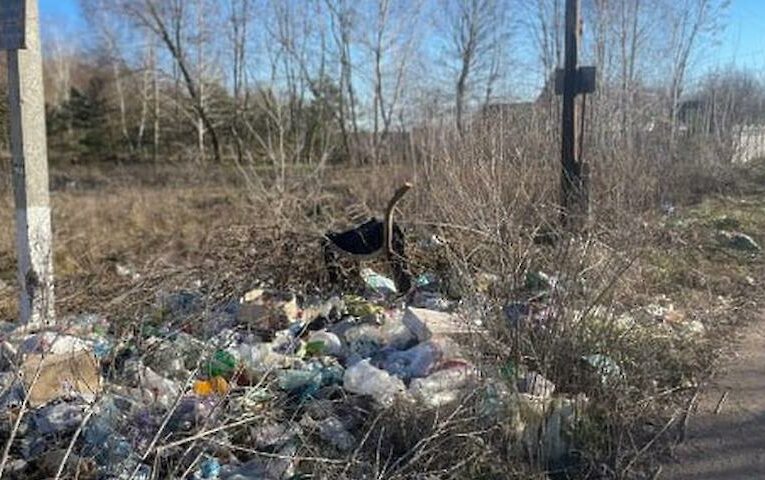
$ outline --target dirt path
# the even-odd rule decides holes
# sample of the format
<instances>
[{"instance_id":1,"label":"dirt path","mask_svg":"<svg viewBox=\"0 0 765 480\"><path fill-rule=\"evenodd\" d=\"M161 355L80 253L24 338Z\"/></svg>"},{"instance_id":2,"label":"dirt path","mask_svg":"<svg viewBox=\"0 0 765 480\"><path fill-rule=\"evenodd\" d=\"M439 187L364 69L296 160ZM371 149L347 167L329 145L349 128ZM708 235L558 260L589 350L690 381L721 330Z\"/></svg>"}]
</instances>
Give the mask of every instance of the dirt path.
<instances>
[{"instance_id":1,"label":"dirt path","mask_svg":"<svg viewBox=\"0 0 765 480\"><path fill-rule=\"evenodd\" d=\"M675 480L706 480L765 479L765 318L746 329L736 350L738 354L726 363L722 371L700 399L696 414L691 418L685 443L675 450L675 460L664 466L660 479ZM727 396L721 406L718 414L713 413L721 398L727 390Z\"/></svg>"}]
</instances>

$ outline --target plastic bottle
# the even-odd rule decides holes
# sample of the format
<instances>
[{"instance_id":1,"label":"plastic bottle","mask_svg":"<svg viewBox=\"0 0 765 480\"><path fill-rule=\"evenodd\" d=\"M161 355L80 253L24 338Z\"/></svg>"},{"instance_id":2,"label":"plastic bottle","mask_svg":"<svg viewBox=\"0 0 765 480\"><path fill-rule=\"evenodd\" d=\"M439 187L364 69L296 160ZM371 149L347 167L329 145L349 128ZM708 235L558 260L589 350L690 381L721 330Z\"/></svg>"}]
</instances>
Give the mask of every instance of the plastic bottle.
<instances>
[{"instance_id":1,"label":"plastic bottle","mask_svg":"<svg viewBox=\"0 0 765 480\"><path fill-rule=\"evenodd\" d=\"M372 397L382 405L387 406L391 404L397 395L405 390L404 383L399 379L391 375L387 372L371 365L368 359L356 363L345 371L343 382L345 390L354 393L373 396Z\"/></svg>"},{"instance_id":2,"label":"plastic bottle","mask_svg":"<svg viewBox=\"0 0 765 480\"><path fill-rule=\"evenodd\" d=\"M414 377L424 377L434 370L437 364L443 356L443 350L439 342L433 341L426 341L404 351L391 351L382 362L382 367L387 371L405 380L408 380Z\"/></svg>"}]
</instances>

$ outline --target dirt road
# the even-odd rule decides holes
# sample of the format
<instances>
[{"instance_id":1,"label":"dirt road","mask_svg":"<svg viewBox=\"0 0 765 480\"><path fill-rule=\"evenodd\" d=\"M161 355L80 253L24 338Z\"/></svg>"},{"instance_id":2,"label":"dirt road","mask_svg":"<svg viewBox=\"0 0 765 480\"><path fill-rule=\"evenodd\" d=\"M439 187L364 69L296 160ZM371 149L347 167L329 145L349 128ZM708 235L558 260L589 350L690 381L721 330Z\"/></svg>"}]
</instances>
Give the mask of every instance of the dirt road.
<instances>
[{"instance_id":1,"label":"dirt road","mask_svg":"<svg viewBox=\"0 0 765 480\"><path fill-rule=\"evenodd\" d=\"M747 328L742 336L734 357L728 361L713 383L701 397L696 414L691 418L685 443L676 449L676 459L665 466L659 478L669 480L716 480L765 479L765 318ZM715 410L724 393L728 392L716 415Z\"/></svg>"}]
</instances>

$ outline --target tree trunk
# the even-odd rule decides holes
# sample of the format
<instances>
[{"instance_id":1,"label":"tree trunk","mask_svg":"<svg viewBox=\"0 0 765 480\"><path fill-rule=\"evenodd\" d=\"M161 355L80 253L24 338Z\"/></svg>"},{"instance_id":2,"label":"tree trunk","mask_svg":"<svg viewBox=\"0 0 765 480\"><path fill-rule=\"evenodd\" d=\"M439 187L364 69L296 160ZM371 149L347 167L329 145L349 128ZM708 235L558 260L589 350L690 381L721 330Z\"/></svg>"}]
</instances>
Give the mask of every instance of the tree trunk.
<instances>
[{"instance_id":1,"label":"tree trunk","mask_svg":"<svg viewBox=\"0 0 765 480\"><path fill-rule=\"evenodd\" d=\"M170 33L156 8L153 0L146 0L149 13L151 19L142 18L145 24L157 34L165 45L176 62L188 92L194 104L196 113L201 121L205 129L210 135L214 156L216 162L222 162L221 150L216 129L211 119L201 101L201 93L186 63L180 44L180 32L176 31L176 41L171 38Z\"/></svg>"}]
</instances>

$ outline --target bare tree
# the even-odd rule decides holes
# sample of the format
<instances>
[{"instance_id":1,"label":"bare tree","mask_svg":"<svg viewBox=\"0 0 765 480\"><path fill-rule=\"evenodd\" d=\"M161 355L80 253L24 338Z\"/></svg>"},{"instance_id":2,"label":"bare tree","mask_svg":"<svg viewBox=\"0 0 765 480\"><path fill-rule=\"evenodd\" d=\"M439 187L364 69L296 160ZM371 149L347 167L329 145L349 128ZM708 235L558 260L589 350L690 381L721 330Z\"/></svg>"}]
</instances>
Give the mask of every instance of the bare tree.
<instances>
[{"instance_id":1,"label":"bare tree","mask_svg":"<svg viewBox=\"0 0 765 480\"><path fill-rule=\"evenodd\" d=\"M239 127L241 112L248 107L243 101L243 95L247 88L246 81L246 61L248 24L250 17L250 0L229 0L229 22L231 27L231 31L230 35L232 47L232 72L234 103L234 118L232 127L235 131L235 135L239 135L236 131ZM240 142L236 142L237 159L241 162L243 154Z\"/></svg>"},{"instance_id":2,"label":"bare tree","mask_svg":"<svg viewBox=\"0 0 765 480\"><path fill-rule=\"evenodd\" d=\"M452 10L448 13L451 17L449 24L450 49L452 54L457 61L457 73L455 81L455 103L456 125L461 134L463 131L463 116L471 78L491 64L491 50L498 47L496 31L505 27L502 23L504 3L499 0L457 0Z\"/></svg>"},{"instance_id":3,"label":"bare tree","mask_svg":"<svg viewBox=\"0 0 765 480\"><path fill-rule=\"evenodd\" d=\"M124 80L124 56L120 49L122 44L127 43L127 38L121 34L119 22L113 17L107 3L103 0L81 0L82 7L91 22L95 27L101 39L106 58L109 64L116 93L119 112L119 123L121 136L131 152L135 149L129 133L127 117L127 108Z\"/></svg>"},{"instance_id":4,"label":"bare tree","mask_svg":"<svg viewBox=\"0 0 765 480\"><path fill-rule=\"evenodd\" d=\"M141 87L141 110L139 118L139 124L136 136L135 146L142 151L143 149L143 139L146 128L146 122L148 114L149 90L149 85L150 71L148 65L150 64L147 53L143 67Z\"/></svg>"},{"instance_id":5,"label":"bare tree","mask_svg":"<svg viewBox=\"0 0 765 480\"><path fill-rule=\"evenodd\" d=\"M748 125L758 124L765 120L765 84L751 73L733 68L711 73L705 78L701 86L695 94L696 102L693 108L683 111L683 119L694 134L713 137L718 156L729 160L733 158L742 132Z\"/></svg>"},{"instance_id":6,"label":"bare tree","mask_svg":"<svg viewBox=\"0 0 765 480\"><path fill-rule=\"evenodd\" d=\"M356 12L351 6L348 0L325 0L326 5L330 16L331 30L340 64L340 75L339 79L340 89L342 93L340 97L340 125L343 133L344 141L349 147L347 153L351 154L349 135L346 129L350 126L354 139L358 137L358 128L356 98L354 85L353 61L351 52L352 34Z\"/></svg>"},{"instance_id":7,"label":"bare tree","mask_svg":"<svg viewBox=\"0 0 765 480\"><path fill-rule=\"evenodd\" d=\"M666 0L663 6L663 10L666 14L666 19L670 21L669 30L668 52L670 60L669 102L670 141L673 146L676 137L678 108L691 58L695 49L703 39L703 35L715 33L719 25L719 16L729 3L727 0L690 0L674 1Z\"/></svg>"},{"instance_id":8,"label":"bare tree","mask_svg":"<svg viewBox=\"0 0 765 480\"><path fill-rule=\"evenodd\" d=\"M545 78L549 76L556 68L562 65L563 37L563 0L536 0L533 11L528 12L531 19L530 25Z\"/></svg>"},{"instance_id":9,"label":"bare tree","mask_svg":"<svg viewBox=\"0 0 765 480\"><path fill-rule=\"evenodd\" d=\"M296 15L290 2L272 0L271 7L272 21L268 31L278 48L267 48L267 54L271 60L272 79L275 78L276 71L280 71L286 85L291 117L296 123L301 116L303 122L308 122L300 128L327 132L329 120L338 126L342 148L347 158L352 156L351 137L349 132L346 91L339 77L333 77L331 73L335 62L340 63L339 59L340 55L334 55L331 49L333 43L330 39L332 27L327 19L332 17L328 14L325 0L314 0L306 4L301 15ZM328 148L324 143L328 140L320 135L318 150L319 165L326 159ZM306 118L305 106L309 101L307 97L311 97L318 110ZM313 149L305 149L310 163L314 161ZM313 141L313 136L305 135L306 141Z\"/></svg>"},{"instance_id":10,"label":"bare tree","mask_svg":"<svg viewBox=\"0 0 765 480\"><path fill-rule=\"evenodd\" d=\"M144 138L148 116L150 93L156 78L156 66L154 48L154 44L151 38L144 47L141 69L142 69L141 94L141 109L139 125L136 135L136 146L143 152ZM158 123L153 126L158 130ZM158 132L155 132L155 136L158 136Z\"/></svg>"},{"instance_id":11,"label":"bare tree","mask_svg":"<svg viewBox=\"0 0 765 480\"><path fill-rule=\"evenodd\" d=\"M49 52L47 56L51 61L47 64L53 67L48 70L53 80L52 99L52 104L58 106L68 101L70 97L73 54L72 50L66 44L62 39L62 35L61 31L54 29L51 36L51 41L49 44Z\"/></svg>"},{"instance_id":12,"label":"bare tree","mask_svg":"<svg viewBox=\"0 0 765 480\"><path fill-rule=\"evenodd\" d=\"M206 19L205 17L208 13L204 11L204 0L196 0L196 34L193 43L197 55L195 64L196 76L196 81L198 93L196 100L198 112L205 111L207 97L206 96L205 80L206 72L206 58L205 45L208 40L206 29ZM196 121L198 150L201 159L204 159L205 153L205 122L200 114Z\"/></svg>"},{"instance_id":13,"label":"bare tree","mask_svg":"<svg viewBox=\"0 0 765 480\"><path fill-rule=\"evenodd\" d=\"M152 121L153 119L152 144L152 156L155 163L158 159L160 142L160 116L161 112L160 107L159 89L158 72L156 48L154 39L149 40L149 63L148 67L151 72L152 94L153 110Z\"/></svg>"},{"instance_id":14,"label":"bare tree","mask_svg":"<svg viewBox=\"0 0 765 480\"><path fill-rule=\"evenodd\" d=\"M186 9L187 2L183 0L123 0L122 6L125 12L138 22L138 24L152 31L165 46L176 64L191 100L201 126L199 136L203 136L205 132L209 132L215 160L220 162L222 157L218 133L204 100L204 88L198 77L193 72L185 48L185 32L187 20Z\"/></svg>"},{"instance_id":15,"label":"bare tree","mask_svg":"<svg viewBox=\"0 0 765 480\"><path fill-rule=\"evenodd\" d=\"M620 97L621 125L622 132L627 132L632 128L629 124L630 115L628 113L632 106L632 91L635 80L635 68L638 51L642 46L644 38L640 24L641 16L640 8L641 4L640 0L625 0L620 2L619 17L620 32L619 37L621 72L621 93Z\"/></svg>"},{"instance_id":16,"label":"bare tree","mask_svg":"<svg viewBox=\"0 0 765 480\"><path fill-rule=\"evenodd\" d=\"M423 2L419 0L407 1L375 0L370 28L366 29L370 32L364 43L370 51L373 83L372 114L373 154L375 163L379 162L381 145L389 133L405 87L405 82L410 63L417 47L419 20Z\"/></svg>"},{"instance_id":17,"label":"bare tree","mask_svg":"<svg viewBox=\"0 0 765 480\"><path fill-rule=\"evenodd\" d=\"M229 0L230 18L232 50L232 69L233 91L235 103L238 109L243 107L242 102L242 98L243 94L246 89L246 70L248 28L251 12L251 0Z\"/></svg>"},{"instance_id":18,"label":"bare tree","mask_svg":"<svg viewBox=\"0 0 765 480\"><path fill-rule=\"evenodd\" d=\"M537 54L538 64L541 68L541 75L545 82L541 97L545 99L546 117L546 123L549 128L555 128L559 122L560 105L554 93L552 81L556 68L562 67L563 45L563 10L564 0L535 0L531 2L519 2L523 10L521 16L526 19L521 24L532 42Z\"/></svg>"},{"instance_id":19,"label":"bare tree","mask_svg":"<svg viewBox=\"0 0 765 480\"><path fill-rule=\"evenodd\" d=\"M624 0L616 2L611 0L593 0L586 4L585 19L593 24L594 42L592 42L594 60L598 68L597 83L599 87L596 93L598 100L594 106L597 118L602 119L595 127L610 139L616 138L631 141L633 125L636 120L636 109L641 107L636 104L637 88L640 83L638 66L654 53L648 48L651 32L648 26L656 21L646 0Z\"/></svg>"}]
</instances>

